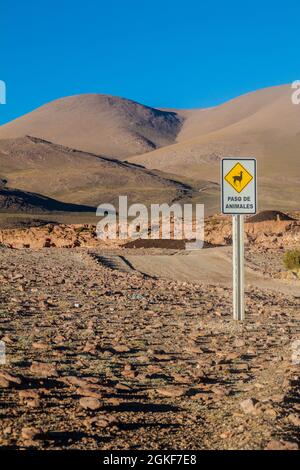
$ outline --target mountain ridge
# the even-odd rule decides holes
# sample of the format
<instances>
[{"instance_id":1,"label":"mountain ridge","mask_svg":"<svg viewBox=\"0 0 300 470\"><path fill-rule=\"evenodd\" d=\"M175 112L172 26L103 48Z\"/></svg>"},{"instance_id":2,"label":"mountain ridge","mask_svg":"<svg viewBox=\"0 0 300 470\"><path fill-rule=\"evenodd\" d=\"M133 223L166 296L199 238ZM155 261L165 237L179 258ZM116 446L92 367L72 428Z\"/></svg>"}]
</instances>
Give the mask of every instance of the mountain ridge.
<instances>
[{"instance_id":1,"label":"mountain ridge","mask_svg":"<svg viewBox=\"0 0 300 470\"><path fill-rule=\"evenodd\" d=\"M8 171L2 175L9 180L10 186L42 193L43 187L36 182L34 188L30 186L27 171L29 162L34 158L36 166L41 167L41 162L52 174L53 188L45 195L74 203L97 204L104 191L99 191L99 184L106 188L105 176L109 181L108 198L125 188L135 195L133 200L141 202L159 199L163 196L169 200L178 200L165 175L171 174L175 181L193 186L205 182L220 183L220 161L222 157L257 157L259 190L262 208L297 209L300 198L300 106L294 105L291 100L293 91L289 84L259 90L245 94L213 108L181 110L165 110L148 107L134 101L116 97L95 94L77 95L52 102L10 123L0 127L0 162ZM48 141L51 149L50 155L46 143L39 142L41 154L35 148L24 141L22 147L19 134L28 134L27 130L40 130L29 134ZM9 134L14 159L5 158L5 147ZM163 190L158 197L157 188L157 175L160 171L163 178ZM42 181L44 176L33 170L31 178ZM116 161L129 162L131 168L124 166L122 171ZM54 179L55 169L63 162L62 171ZM108 159L116 165L107 172ZM213 207L219 206L215 191ZM36 135L43 129L48 131L41 137ZM134 167L142 173L133 176ZM73 178L78 182L74 185L69 180ZM205 191L201 190L201 196L205 197ZM152 197L147 198L148 189ZM54 145L61 145L60 150Z\"/></svg>"},{"instance_id":2,"label":"mountain ridge","mask_svg":"<svg viewBox=\"0 0 300 470\"><path fill-rule=\"evenodd\" d=\"M146 106L131 100L99 94L82 94L58 99L44 105L0 127L0 139L17 138L29 135L76 149L120 159L166 145L174 141L182 124L182 118L174 112L164 111Z\"/></svg>"}]
</instances>

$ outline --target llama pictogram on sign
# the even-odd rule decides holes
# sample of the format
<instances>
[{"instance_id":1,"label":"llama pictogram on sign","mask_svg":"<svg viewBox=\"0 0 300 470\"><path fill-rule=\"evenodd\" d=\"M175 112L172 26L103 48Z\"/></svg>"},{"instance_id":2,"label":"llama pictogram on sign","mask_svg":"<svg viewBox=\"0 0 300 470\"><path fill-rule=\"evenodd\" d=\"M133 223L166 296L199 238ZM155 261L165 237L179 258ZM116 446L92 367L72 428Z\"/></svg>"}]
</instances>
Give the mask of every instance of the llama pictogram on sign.
<instances>
[{"instance_id":1,"label":"llama pictogram on sign","mask_svg":"<svg viewBox=\"0 0 300 470\"><path fill-rule=\"evenodd\" d=\"M253 178L253 176L246 170L242 164L238 162L227 174L224 179L239 193L243 191Z\"/></svg>"}]
</instances>

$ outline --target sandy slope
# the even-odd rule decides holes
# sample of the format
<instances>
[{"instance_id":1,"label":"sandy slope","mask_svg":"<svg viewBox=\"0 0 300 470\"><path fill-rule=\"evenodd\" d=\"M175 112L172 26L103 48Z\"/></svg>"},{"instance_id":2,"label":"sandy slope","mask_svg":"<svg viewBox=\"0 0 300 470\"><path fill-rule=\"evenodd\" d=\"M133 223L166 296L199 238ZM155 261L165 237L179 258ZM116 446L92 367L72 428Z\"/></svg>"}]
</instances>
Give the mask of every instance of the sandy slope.
<instances>
[{"instance_id":1,"label":"sandy slope","mask_svg":"<svg viewBox=\"0 0 300 470\"><path fill-rule=\"evenodd\" d=\"M133 157L132 161L143 164L150 168L157 168L200 178L206 177L218 181L219 159L224 156L254 156L258 158L262 177L264 181L271 181L275 175L282 179L283 159L285 162L284 171L284 178L293 181L299 181L300 175L300 161L298 157L298 150L300 146L300 107L292 104L291 99L291 91L289 87L284 86L259 91L243 96L216 108L186 111L186 120L178 137L178 143L137 157Z\"/></svg>"},{"instance_id":2,"label":"sandy slope","mask_svg":"<svg viewBox=\"0 0 300 470\"><path fill-rule=\"evenodd\" d=\"M205 109L198 109L182 110L181 113L186 119L182 128L177 138L178 143L184 141L212 132L219 130L239 122L252 116L256 119L258 113L262 112L268 107L272 105L280 99L288 97L289 102L291 94L290 85L284 86L272 87L255 91L238 97L227 102L219 106Z\"/></svg>"},{"instance_id":3,"label":"sandy slope","mask_svg":"<svg viewBox=\"0 0 300 470\"><path fill-rule=\"evenodd\" d=\"M48 140L60 144L89 152L97 153L108 156L126 158L127 156L145 152L174 142L181 125L181 119L175 112L162 111L145 106L133 101L107 95L93 94L86 94L63 98L49 103L5 125L0 127L0 139L22 137L26 135L30 135Z\"/></svg>"},{"instance_id":4,"label":"sandy slope","mask_svg":"<svg viewBox=\"0 0 300 470\"><path fill-rule=\"evenodd\" d=\"M298 208L300 199L300 160L299 156L300 144L300 107L291 103L291 90L289 86L284 86L259 91L238 98L221 106L205 110L193 110L184 112L186 119L177 139L178 143L135 157L130 160L150 168L155 168L192 178L219 181L219 166L220 158L226 156L245 156L256 157L258 161L259 191L261 208Z\"/></svg>"},{"instance_id":5,"label":"sandy slope","mask_svg":"<svg viewBox=\"0 0 300 470\"><path fill-rule=\"evenodd\" d=\"M1 177L8 179L8 186L45 195L61 201L95 206L104 202L116 202L118 196L123 194L128 195L129 201L147 202L152 201L168 201L179 196L184 187L180 184L154 174L150 171L142 169L134 165L79 151L53 144L49 142L30 137L16 139L0 140L0 159Z\"/></svg>"}]
</instances>

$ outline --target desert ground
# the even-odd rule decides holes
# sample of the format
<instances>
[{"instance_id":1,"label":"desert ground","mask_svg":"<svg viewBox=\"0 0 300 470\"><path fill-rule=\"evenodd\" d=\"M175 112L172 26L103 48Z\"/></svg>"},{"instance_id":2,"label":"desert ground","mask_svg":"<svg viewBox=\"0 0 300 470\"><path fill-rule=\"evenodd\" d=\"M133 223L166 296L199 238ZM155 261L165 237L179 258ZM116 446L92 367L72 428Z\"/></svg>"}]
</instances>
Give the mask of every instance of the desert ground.
<instances>
[{"instance_id":1,"label":"desert ground","mask_svg":"<svg viewBox=\"0 0 300 470\"><path fill-rule=\"evenodd\" d=\"M120 246L101 245L93 236L93 227L84 224L81 228L63 225L1 229L1 329L6 348L6 364L0 367L0 395L1 403L0 446L9 449L297 449L299 444L299 363L293 357L300 332L300 280L285 270L281 260L285 249L299 246L300 216L293 212L293 221L265 220L246 224L246 322L237 324L232 318L230 221L221 216L206 220L206 239L209 247L197 252L190 252L170 246L138 247L131 243Z\"/></svg>"}]
</instances>

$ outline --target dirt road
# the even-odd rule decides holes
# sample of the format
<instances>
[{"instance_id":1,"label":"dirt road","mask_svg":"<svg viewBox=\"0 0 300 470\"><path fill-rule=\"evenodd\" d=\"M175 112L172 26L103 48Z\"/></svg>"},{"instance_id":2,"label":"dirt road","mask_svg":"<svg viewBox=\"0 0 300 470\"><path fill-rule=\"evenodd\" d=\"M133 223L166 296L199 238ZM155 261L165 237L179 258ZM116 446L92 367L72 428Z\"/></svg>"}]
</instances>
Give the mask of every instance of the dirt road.
<instances>
[{"instance_id":1,"label":"dirt road","mask_svg":"<svg viewBox=\"0 0 300 470\"><path fill-rule=\"evenodd\" d=\"M198 282L207 284L218 285L229 287L232 285L232 247L217 247L215 248L209 248L196 251L179 251L171 255L166 254L160 255L149 255L143 254L142 256L126 254L126 258L134 268L150 275L162 278L190 282ZM245 274L245 279L246 287L256 287L284 293L289 295L300 296L300 287L299 282L287 281L275 279L269 276L265 276L257 270L254 270L246 261Z\"/></svg>"}]
</instances>

